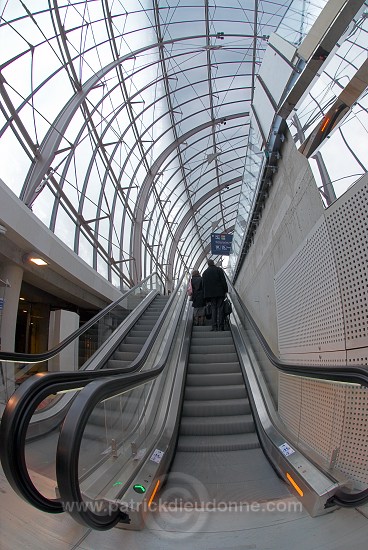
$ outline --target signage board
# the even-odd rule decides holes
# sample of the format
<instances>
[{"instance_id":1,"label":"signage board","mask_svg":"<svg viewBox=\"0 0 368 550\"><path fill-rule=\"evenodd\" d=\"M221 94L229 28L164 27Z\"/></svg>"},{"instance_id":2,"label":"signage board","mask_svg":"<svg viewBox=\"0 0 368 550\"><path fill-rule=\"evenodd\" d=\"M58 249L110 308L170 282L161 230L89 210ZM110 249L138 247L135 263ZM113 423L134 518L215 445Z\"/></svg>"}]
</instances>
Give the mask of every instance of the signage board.
<instances>
[{"instance_id":1,"label":"signage board","mask_svg":"<svg viewBox=\"0 0 368 550\"><path fill-rule=\"evenodd\" d=\"M230 255L231 251L233 235L228 234L224 233L211 233L211 255Z\"/></svg>"}]
</instances>

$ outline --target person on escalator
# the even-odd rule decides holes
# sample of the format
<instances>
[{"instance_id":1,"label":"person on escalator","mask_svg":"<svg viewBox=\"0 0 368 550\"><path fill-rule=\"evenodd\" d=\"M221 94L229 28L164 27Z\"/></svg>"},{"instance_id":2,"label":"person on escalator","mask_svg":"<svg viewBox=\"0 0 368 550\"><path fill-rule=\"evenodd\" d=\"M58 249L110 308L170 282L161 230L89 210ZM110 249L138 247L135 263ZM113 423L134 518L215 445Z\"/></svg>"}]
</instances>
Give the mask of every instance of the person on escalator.
<instances>
[{"instance_id":1,"label":"person on escalator","mask_svg":"<svg viewBox=\"0 0 368 550\"><path fill-rule=\"evenodd\" d=\"M194 320L194 325L203 326L204 324L205 313L204 308L205 304L204 300L203 287L203 283L202 278L198 270L193 270L191 277L192 297L192 301Z\"/></svg>"},{"instance_id":2,"label":"person on escalator","mask_svg":"<svg viewBox=\"0 0 368 550\"><path fill-rule=\"evenodd\" d=\"M225 275L223 269L215 265L214 260L210 259L207 261L208 267L203 273L202 280L203 278L204 295L205 301L211 303L211 313L212 331L224 331L224 301L226 294L228 291L228 287Z\"/></svg>"}]
</instances>

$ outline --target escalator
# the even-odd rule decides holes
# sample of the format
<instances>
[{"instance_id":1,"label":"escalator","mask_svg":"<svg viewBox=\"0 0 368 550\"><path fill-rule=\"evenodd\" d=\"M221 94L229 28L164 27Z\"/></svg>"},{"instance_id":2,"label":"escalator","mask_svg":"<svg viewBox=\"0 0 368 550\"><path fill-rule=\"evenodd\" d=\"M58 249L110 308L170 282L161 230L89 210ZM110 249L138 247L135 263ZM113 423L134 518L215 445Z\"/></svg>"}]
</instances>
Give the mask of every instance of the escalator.
<instances>
[{"instance_id":1,"label":"escalator","mask_svg":"<svg viewBox=\"0 0 368 550\"><path fill-rule=\"evenodd\" d=\"M157 284L155 273L128 291L55 347L41 354L23 354L11 352L0 352L1 367L13 369L13 365L22 364L22 372L35 373L41 364L40 371L45 374L45 363L52 372L52 365L59 362L59 358L68 346L73 346L75 350L74 357L75 364L68 365L68 370L74 371L73 376L75 380L79 380L84 384L96 378L106 376L105 372L98 372L102 369L118 369L121 373L139 368L143 347L145 355L151 347L160 324L159 319L168 303L168 297L151 288ZM27 439L38 437L51 431L61 423L72 398L72 394L66 395L48 394L39 404L28 426ZM73 354L69 351L68 355L71 359ZM66 372L60 375L65 378Z\"/></svg>"},{"instance_id":2,"label":"escalator","mask_svg":"<svg viewBox=\"0 0 368 550\"><path fill-rule=\"evenodd\" d=\"M131 394L120 398L116 408L110 407L107 414L105 404L100 404L95 407L89 419L84 435L84 455L89 458L84 463L83 468L88 471L94 467L93 461L98 447L102 439L101 453L106 452L106 445L103 438L107 423L109 427L109 439L114 442L113 445L118 445L119 439L119 429L122 417L126 426L134 425L135 419L139 418L141 404L145 397L144 385ZM104 366L112 372L116 369L128 371L137 359L150 336L159 318L168 302L169 296L157 295L144 311L106 362Z\"/></svg>"},{"instance_id":3,"label":"escalator","mask_svg":"<svg viewBox=\"0 0 368 550\"><path fill-rule=\"evenodd\" d=\"M19 491L24 498L43 511L60 513L66 508L77 521L96 530L105 530L117 525L123 528L138 529L145 525L150 503L159 495L170 503L184 498L194 504L206 502L262 502L299 497L312 517L334 510L337 506L355 506L367 501L367 491L349 495L341 484L291 445L278 423L251 345L249 334L257 331L250 320L244 332L244 317L246 313L233 288L231 292L234 309L231 331L211 332L209 327L192 327L192 307L184 304L185 290L163 332L162 343L156 345L161 351L157 361L143 368L140 372L94 381L81 390L66 416L59 439L56 462L58 490L61 499L41 499L30 490ZM124 436L114 436L115 448L109 443L96 460L81 471L86 464L84 456L94 446L85 442L92 436L111 442L111 435L106 431L102 437L89 423L99 409L103 407L103 425L113 409L115 416L114 430L132 403L136 403L138 412L130 417ZM284 365L273 357L269 360L282 370L298 375L352 381L368 385L367 369L361 368L331 370ZM103 503L103 509L95 510L93 503ZM71 512L69 503L79 503Z\"/></svg>"},{"instance_id":4,"label":"escalator","mask_svg":"<svg viewBox=\"0 0 368 550\"><path fill-rule=\"evenodd\" d=\"M76 372L41 373L26 380L8 401L1 422L1 440L9 442L1 447L1 459L4 471L16 492L27 500L31 500L35 506L56 513L62 510L58 498L50 499L43 495L35 486L28 471L26 444L33 437L43 437L47 455L43 462L51 471L55 468L50 466L52 452L54 461L58 432L54 429L59 427L79 390L94 381L139 371L144 364L155 345L155 341L176 298L177 288L169 297L160 295L158 291L148 290L130 316L126 318L120 326L111 326L111 311L137 289L142 295L142 287L146 286L146 280L135 287L97 316L98 320L108 318L108 322L98 326L100 347L88 360L83 369ZM71 335L56 348L56 353L65 348L75 336ZM74 333L77 338L94 324L95 319ZM3 353L6 359L12 361L19 359L16 353ZM51 397L51 404L46 409L38 410L39 405ZM43 360L54 354L54 349L44 354ZM38 358L27 356L27 360L37 362ZM131 402L123 407L124 413L131 406ZM109 360L115 350L116 354L109 366ZM97 428L100 423L98 418L96 422ZM129 338L136 339L132 343Z\"/></svg>"},{"instance_id":5,"label":"escalator","mask_svg":"<svg viewBox=\"0 0 368 550\"><path fill-rule=\"evenodd\" d=\"M106 368L111 369L120 369L128 366L137 358L153 329L168 301L168 296L157 295L145 310L138 320L123 339L116 350L111 356L106 363Z\"/></svg>"},{"instance_id":6,"label":"escalator","mask_svg":"<svg viewBox=\"0 0 368 550\"><path fill-rule=\"evenodd\" d=\"M192 333L180 425L176 453L161 498L172 504L181 500L186 493L185 502L197 507L202 507L209 502L252 502L291 496L287 486L275 474L260 446L248 396L231 331L212 332L210 326L194 326ZM203 487L201 492L195 491L188 500L188 485Z\"/></svg>"}]
</instances>

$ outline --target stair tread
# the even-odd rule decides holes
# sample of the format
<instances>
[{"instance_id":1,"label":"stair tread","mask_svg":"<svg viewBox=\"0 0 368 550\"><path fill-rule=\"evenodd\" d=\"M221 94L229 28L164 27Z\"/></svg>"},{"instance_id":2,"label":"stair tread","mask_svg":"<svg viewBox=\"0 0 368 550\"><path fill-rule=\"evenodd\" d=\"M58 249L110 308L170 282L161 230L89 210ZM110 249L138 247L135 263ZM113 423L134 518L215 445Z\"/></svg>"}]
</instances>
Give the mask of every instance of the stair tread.
<instances>
[{"instance_id":1,"label":"stair tread","mask_svg":"<svg viewBox=\"0 0 368 550\"><path fill-rule=\"evenodd\" d=\"M217 386L240 385L244 384L241 372L229 372L227 373L188 373L186 382L187 386Z\"/></svg>"},{"instance_id":2,"label":"stair tread","mask_svg":"<svg viewBox=\"0 0 368 550\"><path fill-rule=\"evenodd\" d=\"M201 435L197 436L193 435L180 435L178 442L178 451L193 452L199 452L208 451L206 452L234 450L258 448L260 446L257 434L254 431L249 433L218 435Z\"/></svg>"},{"instance_id":3,"label":"stair tread","mask_svg":"<svg viewBox=\"0 0 368 550\"><path fill-rule=\"evenodd\" d=\"M226 424L233 422L242 421L249 421L249 420L253 421L253 416L249 413L250 414L238 415L229 415L221 416L214 418L209 417L205 416L189 417L182 417L182 424Z\"/></svg>"}]
</instances>

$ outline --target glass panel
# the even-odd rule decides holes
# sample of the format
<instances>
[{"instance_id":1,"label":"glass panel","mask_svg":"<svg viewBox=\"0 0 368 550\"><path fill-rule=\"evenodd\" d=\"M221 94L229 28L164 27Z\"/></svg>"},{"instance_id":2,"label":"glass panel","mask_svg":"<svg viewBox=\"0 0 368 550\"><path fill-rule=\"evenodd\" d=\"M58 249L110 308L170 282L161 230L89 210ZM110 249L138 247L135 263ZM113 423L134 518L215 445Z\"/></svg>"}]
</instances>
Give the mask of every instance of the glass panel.
<instances>
[{"instance_id":1,"label":"glass panel","mask_svg":"<svg viewBox=\"0 0 368 550\"><path fill-rule=\"evenodd\" d=\"M54 372L62 370L72 372L81 369L89 369L89 363L92 357L140 302L153 290L157 290L164 295L164 286L160 277L155 274L146 281L143 281L141 285L127 292L118 304L109 312L93 324L81 335L60 353L47 361L35 363L4 361L0 363L0 395L1 403L5 404L16 388L25 380L38 372ZM44 402L42 409L46 408Z\"/></svg>"},{"instance_id":2,"label":"glass panel","mask_svg":"<svg viewBox=\"0 0 368 550\"><path fill-rule=\"evenodd\" d=\"M328 139L324 139L309 159L313 171L326 207L342 194L367 171L366 151L368 144L368 102L366 89L353 101L354 96L362 87L359 75L355 83L353 80L358 70L362 68L367 56L366 43L367 45L368 20L362 13L358 13L342 39L340 45L327 61L319 77L292 114L288 122L298 147L312 135L317 126L333 117L330 110L336 103L335 109L346 106L336 125L326 131ZM327 198L323 193L324 187L332 183L335 195Z\"/></svg>"},{"instance_id":3,"label":"glass panel","mask_svg":"<svg viewBox=\"0 0 368 550\"><path fill-rule=\"evenodd\" d=\"M114 487L124 486L131 474L131 467L126 467L134 459L136 466L147 448L147 438L152 422L152 409L149 405L149 399L152 393L153 383L148 383L137 388L99 403L90 416L84 432L79 455L79 478L84 499L90 499L94 500L103 497L107 491Z\"/></svg>"},{"instance_id":4,"label":"glass panel","mask_svg":"<svg viewBox=\"0 0 368 550\"><path fill-rule=\"evenodd\" d=\"M293 0L284 18L277 29L277 33L292 44L299 46L307 34L320 13L329 0Z\"/></svg>"}]
</instances>

